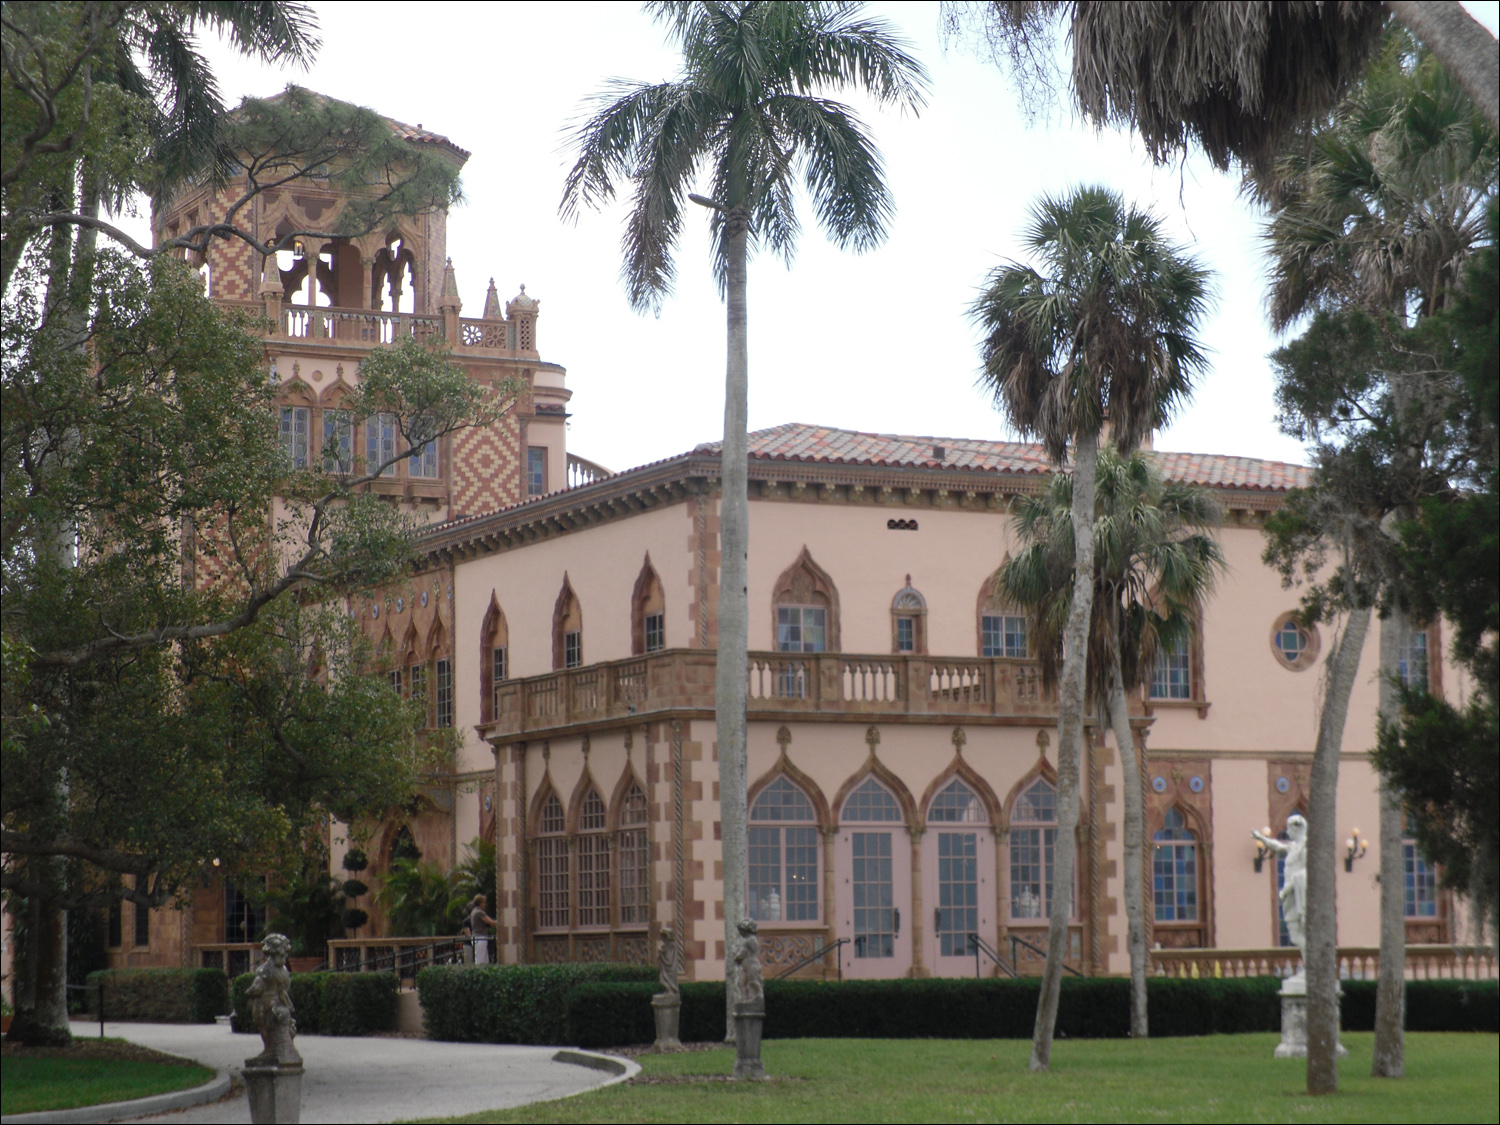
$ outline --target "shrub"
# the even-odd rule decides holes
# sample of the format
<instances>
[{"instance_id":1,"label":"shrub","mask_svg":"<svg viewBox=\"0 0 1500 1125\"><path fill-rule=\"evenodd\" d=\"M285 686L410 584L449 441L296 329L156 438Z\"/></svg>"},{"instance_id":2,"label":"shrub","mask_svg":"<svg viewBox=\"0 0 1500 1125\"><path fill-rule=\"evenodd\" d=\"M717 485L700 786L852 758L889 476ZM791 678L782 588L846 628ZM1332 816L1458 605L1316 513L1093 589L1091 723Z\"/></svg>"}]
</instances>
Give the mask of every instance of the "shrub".
<instances>
[{"instance_id":1,"label":"shrub","mask_svg":"<svg viewBox=\"0 0 1500 1125\"><path fill-rule=\"evenodd\" d=\"M88 975L87 984L103 984L105 1018L124 1021L194 1023L211 1023L228 1009L228 978L222 969L138 968L94 971ZM96 993L90 997L94 1016L98 1014Z\"/></svg>"},{"instance_id":2,"label":"shrub","mask_svg":"<svg viewBox=\"0 0 1500 1125\"><path fill-rule=\"evenodd\" d=\"M596 982L648 982L656 979L656 971L648 966L596 963L543 966L522 965L429 967L418 972L417 981L428 1039L469 1042L555 1044L570 1042L565 1003L568 993L581 984Z\"/></svg>"},{"instance_id":3,"label":"shrub","mask_svg":"<svg viewBox=\"0 0 1500 1125\"><path fill-rule=\"evenodd\" d=\"M834 982L774 981L767 983L766 1038L1030 1038L1040 989L1037 977L1014 980L944 979ZM1276 1031L1280 1028L1279 978L1153 979L1148 981L1151 1033L1160 1037ZM578 985L566 997L567 1041L583 1047L625 1046L654 1040L653 985L598 982ZM1414 981L1407 985L1407 1026L1413 1030L1496 1030L1498 993L1496 982ZM1129 1033L1129 981L1123 978L1069 978L1062 982L1057 1027L1060 1038L1121 1038ZM696 982L683 985L680 1034L684 1041L717 1041L724 1033L724 985L716 982ZM1348 1031L1371 1030L1374 1022L1374 982L1345 981L1342 1008L1343 1028Z\"/></svg>"},{"instance_id":4,"label":"shrub","mask_svg":"<svg viewBox=\"0 0 1500 1125\"><path fill-rule=\"evenodd\" d=\"M319 972L292 975L290 989L298 1033L356 1037L392 1030L396 1022L398 981L393 973L343 973ZM255 975L243 974L233 981L234 1010L232 1023L234 1031L253 1034L258 1032L248 991Z\"/></svg>"},{"instance_id":5,"label":"shrub","mask_svg":"<svg viewBox=\"0 0 1500 1125\"><path fill-rule=\"evenodd\" d=\"M1408 982L1406 997L1406 1027L1414 1031L1470 1031L1494 1033L1500 1030L1500 981L1424 980Z\"/></svg>"}]
</instances>

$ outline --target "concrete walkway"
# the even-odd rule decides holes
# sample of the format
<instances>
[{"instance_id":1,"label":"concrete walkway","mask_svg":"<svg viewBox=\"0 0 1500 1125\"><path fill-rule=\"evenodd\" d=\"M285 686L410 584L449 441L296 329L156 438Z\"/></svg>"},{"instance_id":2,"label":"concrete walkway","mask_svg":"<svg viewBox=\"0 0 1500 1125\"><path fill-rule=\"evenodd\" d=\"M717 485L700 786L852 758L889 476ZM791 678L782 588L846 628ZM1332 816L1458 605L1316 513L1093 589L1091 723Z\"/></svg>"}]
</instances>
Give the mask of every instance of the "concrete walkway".
<instances>
[{"instance_id":1,"label":"concrete walkway","mask_svg":"<svg viewBox=\"0 0 1500 1125\"><path fill-rule=\"evenodd\" d=\"M403 1038L347 1038L304 1035L295 1040L306 1065L301 1120L306 1124L383 1122L474 1113L560 1097L601 1086L616 1077L608 1072L553 1060L555 1048L445 1043ZM259 1036L233 1034L227 1026L105 1022L105 1035L195 1060L212 1068L228 1068L237 1080L246 1058L260 1052ZM249 1122L249 1108L241 1086L233 1099L139 1120L181 1123ZM98 1037L98 1023L73 1023L73 1034L79 1038Z\"/></svg>"}]
</instances>

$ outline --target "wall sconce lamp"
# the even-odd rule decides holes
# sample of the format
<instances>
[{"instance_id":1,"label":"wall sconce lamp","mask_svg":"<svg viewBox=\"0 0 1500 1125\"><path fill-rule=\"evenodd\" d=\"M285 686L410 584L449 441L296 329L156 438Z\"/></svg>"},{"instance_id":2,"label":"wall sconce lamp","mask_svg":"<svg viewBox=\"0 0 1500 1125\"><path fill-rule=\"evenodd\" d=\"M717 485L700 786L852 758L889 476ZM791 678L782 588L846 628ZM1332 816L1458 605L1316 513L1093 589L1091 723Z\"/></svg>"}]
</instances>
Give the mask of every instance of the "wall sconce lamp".
<instances>
[{"instance_id":1,"label":"wall sconce lamp","mask_svg":"<svg viewBox=\"0 0 1500 1125\"><path fill-rule=\"evenodd\" d=\"M1352 872L1354 861L1364 856L1368 849L1368 840L1362 837L1357 827L1351 829L1351 835L1346 841L1346 850L1344 860L1345 872Z\"/></svg>"},{"instance_id":2,"label":"wall sconce lamp","mask_svg":"<svg viewBox=\"0 0 1500 1125\"><path fill-rule=\"evenodd\" d=\"M1262 872L1265 859L1270 851L1267 844L1258 840L1256 844L1256 852L1254 858L1254 870L1257 874ZM1262 835L1269 839L1272 835L1270 827L1266 826L1262 830Z\"/></svg>"}]
</instances>

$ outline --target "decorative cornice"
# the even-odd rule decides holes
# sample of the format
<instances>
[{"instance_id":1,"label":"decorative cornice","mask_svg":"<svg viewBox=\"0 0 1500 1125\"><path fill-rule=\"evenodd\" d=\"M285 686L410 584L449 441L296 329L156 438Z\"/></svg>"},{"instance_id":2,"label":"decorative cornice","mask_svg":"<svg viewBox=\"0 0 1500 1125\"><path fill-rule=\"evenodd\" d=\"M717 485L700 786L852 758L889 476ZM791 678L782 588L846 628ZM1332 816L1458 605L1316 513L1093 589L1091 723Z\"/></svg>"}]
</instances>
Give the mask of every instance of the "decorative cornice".
<instances>
[{"instance_id":1,"label":"decorative cornice","mask_svg":"<svg viewBox=\"0 0 1500 1125\"><path fill-rule=\"evenodd\" d=\"M693 452L630 470L488 514L463 518L431 529L418 541L418 550L433 560L461 559L504 550L681 502L717 490L721 476L718 450L699 448ZM1039 494L1047 485L1049 474L964 467L827 463L751 455L749 463L749 499L762 502L855 504L904 511L915 509L1003 512L1014 497ZM1250 513L1250 520L1281 505L1285 493L1279 491L1206 485L1225 508ZM1242 527L1246 521L1242 515L1231 522Z\"/></svg>"}]
</instances>

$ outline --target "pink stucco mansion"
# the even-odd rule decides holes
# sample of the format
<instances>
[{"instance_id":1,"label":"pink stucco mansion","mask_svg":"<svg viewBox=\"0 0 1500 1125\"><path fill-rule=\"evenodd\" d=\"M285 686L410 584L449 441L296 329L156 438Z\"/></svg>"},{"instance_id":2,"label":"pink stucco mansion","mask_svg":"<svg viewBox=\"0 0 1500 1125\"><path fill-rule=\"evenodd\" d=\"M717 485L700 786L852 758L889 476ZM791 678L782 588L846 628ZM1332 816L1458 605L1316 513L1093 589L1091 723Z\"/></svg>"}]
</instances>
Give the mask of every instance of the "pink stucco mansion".
<instances>
[{"instance_id":1,"label":"pink stucco mansion","mask_svg":"<svg viewBox=\"0 0 1500 1125\"><path fill-rule=\"evenodd\" d=\"M502 424L441 443L375 487L430 517L422 570L406 584L349 604L368 633L398 656L392 689L426 697L431 725L463 734L452 772L432 777L417 804L382 816L368 839L373 884L408 837L428 859L450 866L481 836L496 844L501 961L649 960L660 926L683 934L687 976L714 979L724 971L714 711L720 459L711 435L684 435L680 456L612 474L564 448L570 397L563 368L540 357L537 300L523 291L503 305L492 282L478 318L464 317L443 214L430 214L364 239L338 239L259 265L237 244L215 244L205 268L213 298L263 312L275 328L265 346L283 385L282 442L295 462L317 465L347 425L338 408L367 352L405 334L443 336L472 378L521 377L531 394ZM791 422L751 436L750 894L770 972L877 977L994 973L968 939L974 933L1021 972L1036 971L1053 887L1055 706L1041 688L1024 615L995 596L991 575L1017 544L1009 513L1014 498L1041 490L1052 468L1035 445L873 433ZM1277 914L1278 864L1259 857L1249 833L1305 809L1327 632L1291 622L1297 599L1261 561L1263 517L1309 475L1299 466L1208 454L1154 453L1164 474L1211 489L1226 513L1220 539L1230 566L1189 645L1166 656L1135 706L1145 741L1151 936L1159 971L1224 972L1285 945ZM1120 763L1111 736L1092 729L1086 753L1070 963L1085 973L1125 972ZM1368 643L1345 734L1338 807L1339 838L1359 836L1337 876L1340 946L1378 943L1377 780L1365 756L1375 737L1376 645ZM232 886L201 890L190 908L112 927L116 964L221 963L254 936L252 913ZM1410 843L1404 850L1409 941L1435 947L1462 939L1465 922ZM1404 673L1451 695L1464 689L1437 624L1408 638ZM255 222L304 230L341 200L312 186L257 201ZM159 233L214 211L215 196L184 194L156 219ZM447 138L401 125L411 142L467 159ZM355 424L354 441L395 440L372 420ZM377 915L358 944L392 945ZM334 863L343 854L344 829L334 828Z\"/></svg>"}]
</instances>

